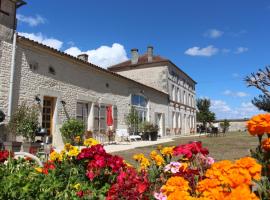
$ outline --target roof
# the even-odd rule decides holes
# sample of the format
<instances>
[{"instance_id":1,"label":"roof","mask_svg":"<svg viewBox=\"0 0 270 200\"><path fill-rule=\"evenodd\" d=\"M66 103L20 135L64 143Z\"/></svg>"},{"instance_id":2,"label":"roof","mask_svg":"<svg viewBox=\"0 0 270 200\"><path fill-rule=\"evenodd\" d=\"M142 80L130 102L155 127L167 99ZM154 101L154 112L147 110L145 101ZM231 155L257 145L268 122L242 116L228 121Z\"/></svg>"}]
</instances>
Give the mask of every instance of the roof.
<instances>
[{"instance_id":1,"label":"roof","mask_svg":"<svg viewBox=\"0 0 270 200\"><path fill-rule=\"evenodd\" d=\"M150 89L156 91L165 95L169 95L166 93L149 86L145 85L141 83L128 78L120 75L111 71L105 69L93 64L86 61L84 61L76 57L75 57L63 52L48 46L35 41L27 38L23 36L17 35L17 38L19 42L27 42L34 46L38 46L39 47L50 51L64 57L69 58L78 63L86 65L97 70L108 74L113 76L136 84Z\"/></svg>"},{"instance_id":2,"label":"roof","mask_svg":"<svg viewBox=\"0 0 270 200\"><path fill-rule=\"evenodd\" d=\"M123 69L129 66L136 66L148 63L158 63L162 61L169 61L169 60L158 55L159 56L153 56L152 61L150 62L148 62L148 58L147 54L146 54L139 56L138 61L138 63L137 64L133 64L132 65L131 60L128 60L118 64L112 66L108 68L108 69L112 71L116 70Z\"/></svg>"},{"instance_id":3,"label":"roof","mask_svg":"<svg viewBox=\"0 0 270 200\"><path fill-rule=\"evenodd\" d=\"M138 62L137 64L133 64L132 65L131 60L125 61L121 63L114 65L110 67L108 67L108 70L115 72L124 71L130 69L135 68L142 65L147 65L163 63L169 63L173 66L179 71L185 75L196 84L197 82L194 80L187 74L183 71L170 60L166 58L162 57L158 55L157 56L153 56L153 58L151 62L148 62L148 58L147 54L146 54L139 56Z\"/></svg>"}]
</instances>

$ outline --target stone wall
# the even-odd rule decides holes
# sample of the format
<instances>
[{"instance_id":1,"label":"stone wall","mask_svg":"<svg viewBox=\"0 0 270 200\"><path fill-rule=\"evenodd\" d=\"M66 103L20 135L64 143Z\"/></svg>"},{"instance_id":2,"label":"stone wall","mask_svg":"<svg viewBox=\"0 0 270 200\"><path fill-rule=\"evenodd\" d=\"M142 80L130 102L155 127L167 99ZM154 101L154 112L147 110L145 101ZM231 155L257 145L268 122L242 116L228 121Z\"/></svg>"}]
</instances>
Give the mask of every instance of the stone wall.
<instances>
[{"instance_id":1,"label":"stone wall","mask_svg":"<svg viewBox=\"0 0 270 200\"><path fill-rule=\"evenodd\" d=\"M126 70L127 71L122 71L116 72L121 75L129 78L149 86L157 89L166 93L168 92L167 85L167 66L161 66L149 65L146 67L144 65L136 67L137 68Z\"/></svg>"}]
</instances>

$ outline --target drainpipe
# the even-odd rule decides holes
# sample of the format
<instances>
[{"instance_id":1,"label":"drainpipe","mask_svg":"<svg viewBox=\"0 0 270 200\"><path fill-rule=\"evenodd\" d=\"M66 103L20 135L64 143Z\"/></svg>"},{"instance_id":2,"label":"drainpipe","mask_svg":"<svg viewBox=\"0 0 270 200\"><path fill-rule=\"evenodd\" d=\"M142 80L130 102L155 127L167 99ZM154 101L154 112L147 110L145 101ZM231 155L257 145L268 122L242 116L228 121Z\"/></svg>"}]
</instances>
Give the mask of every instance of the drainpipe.
<instances>
[{"instance_id":1,"label":"drainpipe","mask_svg":"<svg viewBox=\"0 0 270 200\"><path fill-rule=\"evenodd\" d=\"M13 36L12 52L11 69L10 80L9 87L9 91L8 108L8 115L9 121L12 114L13 95L13 90L15 75L15 65L16 49L16 41L17 35L15 30Z\"/></svg>"}]
</instances>

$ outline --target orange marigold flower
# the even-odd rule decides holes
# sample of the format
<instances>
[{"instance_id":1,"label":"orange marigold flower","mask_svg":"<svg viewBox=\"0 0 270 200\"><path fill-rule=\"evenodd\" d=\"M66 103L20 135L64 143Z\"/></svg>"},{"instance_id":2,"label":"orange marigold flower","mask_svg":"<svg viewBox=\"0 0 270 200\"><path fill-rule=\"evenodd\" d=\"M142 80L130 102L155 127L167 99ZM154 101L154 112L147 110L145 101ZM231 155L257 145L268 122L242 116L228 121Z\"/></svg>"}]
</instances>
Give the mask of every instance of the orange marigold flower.
<instances>
[{"instance_id":1,"label":"orange marigold flower","mask_svg":"<svg viewBox=\"0 0 270 200\"><path fill-rule=\"evenodd\" d=\"M177 191L181 191L186 192L190 189L188 181L187 181L182 177L176 176L168 179L165 185L163 185L161 189L162 193L166 195L167 197L171 194Z\"/></svg>"},{"instance_id":2,"label":"orange marigold flower","mask_svg":"<svg viewBox=\"0 0 270 200\"><path fill-rule=\"evenodd\" d=\"M253 193L251 191L248 185L240 185L240 186L231 191L224 199L225 200L238 200L242 199L249 200L259 200L259 198Z\"/></svg>"},{"instance_id":3,"label":"orange marigold flower","mask_svg":"<svg viewBox=\"0 0 270 200\"><path fill-rule=\"evenodd\" d=\"M261 145L264 150L266 151L270 151L270 138L266 138L268 139L263 140Z\"/></svg>"},{"instance_id":4,"label":"orange marigold flower","mask_svg":"<svg viewBox=\"0 0 270 200\"><path fill-rule=\"evenodd\" d=\"M236 161L235 163L237 166L248 170L249 173L253 179L258 180L261 178L261 174L262 166L259 164L257 162L254 158L249 157L246 157L242 158Z\"/></svg>"},{"instance_id":5,"label":"orange marigold flower","mask_svg":"<svg viewBox=\"0 0 270 200\"><path fill-rule=\"evenodd\" d=\"M179 199L184 200L188 200L191 198L189 198L190 196L188 192L186 191L176 190L167 197L167 200L181 200Z\"/></svg>"},{"instance_id":6,"label":"orange marigold flower","mask_svg":"<svg viewBox=\"0 0 270 200\"><path fill-rule=\"evenodd\" d=\"M247 126L248 130L251 135L263 135L265 133L270 133L270 114L259 114L254 116L247 122Z\"/></svg>"}]
</instances>

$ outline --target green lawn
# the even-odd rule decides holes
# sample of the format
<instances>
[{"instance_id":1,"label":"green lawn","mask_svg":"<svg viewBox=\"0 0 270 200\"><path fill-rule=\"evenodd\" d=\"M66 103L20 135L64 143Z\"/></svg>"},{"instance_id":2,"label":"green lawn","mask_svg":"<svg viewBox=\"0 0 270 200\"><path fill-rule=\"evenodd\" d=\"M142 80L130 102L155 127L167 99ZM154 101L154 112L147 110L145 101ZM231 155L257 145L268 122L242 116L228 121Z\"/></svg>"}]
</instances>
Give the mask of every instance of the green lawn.
<instances>
[{"instance_id":1,"label":"green lawn","mask_svg":"<svg viewBox=\"0 0 270 200\"><path fill-rule=\"evenodd\" d=\"M203 136L199 137L195 137L177 138L173 141L168 143L164 143L163 146L176 146L180 144L184 144L190 141L201 141L203 144L203 146L208 148L211 156L216 160L223 160L225 159L234 160L244 156L249 156L249 149L255 149L258 143L256 137L251 136L247 133L232 132L227 134L226 136L210 137ZM125 151L117 152L113 153L121 156L130 163L134 164L132 157L134 154L141 153L148 155L150 151L156 149L157 145L142 147Z\"/></svg>"}]
</instances>

